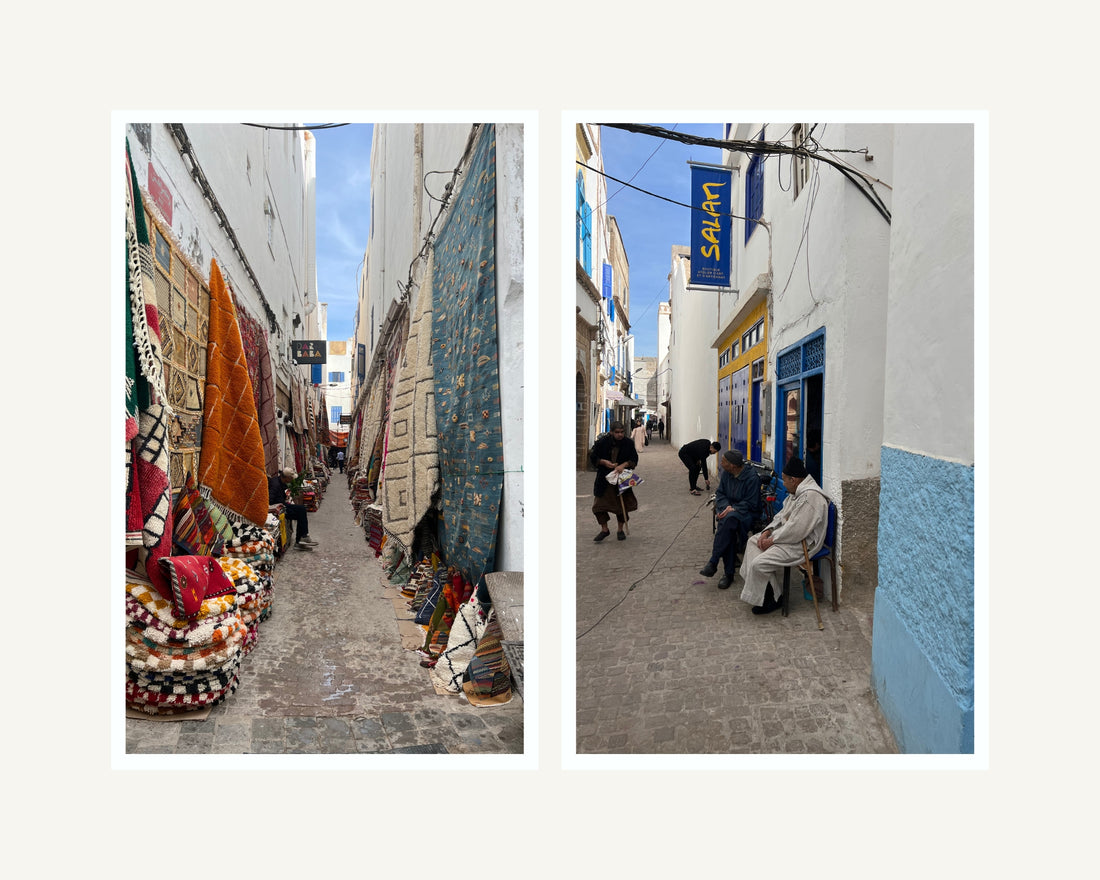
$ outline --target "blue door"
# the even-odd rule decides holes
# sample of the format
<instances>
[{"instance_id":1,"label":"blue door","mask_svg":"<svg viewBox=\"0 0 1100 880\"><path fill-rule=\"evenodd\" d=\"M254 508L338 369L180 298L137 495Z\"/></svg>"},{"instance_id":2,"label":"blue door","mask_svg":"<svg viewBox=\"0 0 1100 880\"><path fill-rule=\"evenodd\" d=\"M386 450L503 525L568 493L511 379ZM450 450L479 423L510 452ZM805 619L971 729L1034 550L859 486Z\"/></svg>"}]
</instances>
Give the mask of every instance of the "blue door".
<instances>
[{"instance_id":1,"label":"blue door","mask_svg":"<svg viewBox=\"0 0 1100 880\"><path fill-rule=\"evenodd\" d=\"M719 381L718 392L718 433L715 439L721 444L723 449L730 448L730 399L731 377L727 376Z\"/></svg>"},{"instance_id":2,"label":"blue door","mask_svg":"<svg viewBox=\"0 0 1100 880\"><path fill-rule=\"evenodd\" d=\"M732 395L730 419L731 423L731 431L730 448L736 449L742 453L743 457L748 458L747 412L749 367L747 366L733 374L731 391Z\"/></svg>"}]
</instances>

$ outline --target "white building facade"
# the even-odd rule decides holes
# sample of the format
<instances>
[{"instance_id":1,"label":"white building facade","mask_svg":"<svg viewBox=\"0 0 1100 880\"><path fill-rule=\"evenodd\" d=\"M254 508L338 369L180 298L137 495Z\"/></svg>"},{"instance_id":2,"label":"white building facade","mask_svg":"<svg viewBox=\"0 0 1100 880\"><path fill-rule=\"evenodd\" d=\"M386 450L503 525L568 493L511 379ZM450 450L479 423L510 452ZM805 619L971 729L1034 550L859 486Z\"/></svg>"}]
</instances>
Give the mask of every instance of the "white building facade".
<instances>
[{"instance_id":1,"label":"white building facade","mask_svg":"<svg viewBox=\"0 0 1100 880\"><path fill-rule=\"evenodd\" d=\"M410 316L415 315L434 236L438 235L454 203L441 210L442 201L450 198L452 186L459 195L468 178L453 171L463 167L480 128L469 124L424 123L374 125L371 153L371 208L370 231L359 281L359 300L351 360L352 411L363 406L372 376L383 366L386 358L403 345L397 335L408 330ZM522 124L498 124L492 127L495 133L496 175L495 253L496 337L503 453L503 484L495 569L523 571L523 513L524 349L523 345L524 255L523 228L524 133Z\"/></svg>"},{"instance_id":2,"label":"white building facade","mask_svg":"<svg viewBox=\"0 0 1100 880\"><path fill-rule=\"evenodd\" d=\"M212 258L238 303L238 319L265 335L279 415L279 463L294 462L288 439L292 384L308 387L312 375L309 366L295 364L291 355L291 339L320 339L316 278L316 230L313 203L315 184L315 139L307 132L231 123L127 123L125 132L138 182L153 227L150 231L158 275L156 298L166 346L166 370L177 377L168 383L169 400L178 415L171 476L173 489L179 489L183 471L195 469L201 437L201 390L205 373L205 339L198 330L204 320ZM186 380L186 389L178 390L178 379Z\"/></svg>"}]
</instances>

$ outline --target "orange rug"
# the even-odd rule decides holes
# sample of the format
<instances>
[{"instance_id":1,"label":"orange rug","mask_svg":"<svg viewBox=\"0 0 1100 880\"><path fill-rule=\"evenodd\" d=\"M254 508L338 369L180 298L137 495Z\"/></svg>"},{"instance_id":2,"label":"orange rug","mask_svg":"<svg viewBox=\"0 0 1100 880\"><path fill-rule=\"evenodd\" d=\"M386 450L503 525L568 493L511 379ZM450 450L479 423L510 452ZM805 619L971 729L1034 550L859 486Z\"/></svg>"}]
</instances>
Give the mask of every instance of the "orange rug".
<instances>
[{"instance_id":1,"label":"orange rug","mask_svg":"<svg viewBox=\"0 0 1100 880\"><path fill-rule=\"evenodd\" d=\"M209 325L202 447L199 469L199 481L206 494L235 520L243 518L260 527L266 522L268 503L265 458L256 406L234 304L215 260L211 260Z\"/></svg>"}]
</instances>

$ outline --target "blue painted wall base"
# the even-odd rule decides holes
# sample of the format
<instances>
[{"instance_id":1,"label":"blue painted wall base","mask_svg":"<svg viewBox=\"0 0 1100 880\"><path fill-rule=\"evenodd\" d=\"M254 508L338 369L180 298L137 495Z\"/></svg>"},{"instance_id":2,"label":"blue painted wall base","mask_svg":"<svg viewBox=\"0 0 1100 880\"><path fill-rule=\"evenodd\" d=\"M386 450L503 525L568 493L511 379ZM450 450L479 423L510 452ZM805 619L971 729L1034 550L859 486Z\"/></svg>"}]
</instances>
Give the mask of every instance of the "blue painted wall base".
<instances>
[{"instance_id":1,"label":"blue painted wall base","mask_svg":"<svg viewBox=\"0 0 1100 880\"><path fill-rule=\"evenodd\" d=\"M879 574L875 600L872 648L872 684L885 718L894 733L900 750L906 753L974 753L974 467L883 446L878 546Z\"/></svg>"},{"instance_id":2,"label":"blue painted wall base","mask_svg":"<svg viewBox=\"0 0 1100 880\"><path fill-rule=\"evenodd\" d=\"M887 595L877 594L875 599L872 652L872 685L884 716L894 735L900 752L908 754L972 754L974 750L974 702L963 703L938 673L932 660L922 652L912 634L907 631L891 599Z\"/></svg>"}]
</instances>

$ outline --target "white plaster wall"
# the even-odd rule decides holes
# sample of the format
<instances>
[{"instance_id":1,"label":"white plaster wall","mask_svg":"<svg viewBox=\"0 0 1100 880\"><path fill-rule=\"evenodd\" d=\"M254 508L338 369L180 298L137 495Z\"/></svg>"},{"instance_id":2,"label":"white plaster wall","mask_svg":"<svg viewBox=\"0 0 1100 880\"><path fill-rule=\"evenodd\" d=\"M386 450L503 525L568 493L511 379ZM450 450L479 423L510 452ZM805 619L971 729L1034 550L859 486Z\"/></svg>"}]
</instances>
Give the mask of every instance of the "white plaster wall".
<instances>
[{"instance_id":1,"label":"white plaster wall","mask_svg":"<svg viewBox=\"0 0 1100 880\"><path fill-rule=\"evenodd\" d=\"M439 210L439 203L425 196L420 202L420 220L417 224L417 195L423 185L438 198L443 198L445 188L462 157L472 125L463 124L423 124L423 159L421 176L426 176L426 182L417 179L415 124L382 123L374 125L371 154L372 194L373 213L367 249L366 302L361 306L359 341L367 346L368 365L373 353L370 329L372 305L374 326L373 345L378 346L380 329L392 303L399 299L410 275L410 265L422 246L423 237ZM414 309L425 262L419 261L413 272L414 288L409 301L410 312Z\"/></svg>"},{"instance_id":2,"label":"white plaster wall","mask_svg":"<svg viewBox=\"0 0 1100 880\"><path fill-rule=\"evenodd\" d=\"M912 124L898 127L895 136L895 196L890 244L889 307L886 359L885 444L970 465L974 462L974 132L972 124Z\"/></svg>"},{"instance_id":3,"label":"white plaster wall","mask_svg":"<svg viewBox=\"0 0 1100 880\"><path fill-rule=\"evenodd\" d=\"M837 169L818 163L815 179L794 199L790 159L771 157L765 163L763 218L771 229L757 227L746 247L742 221L735 232L739 243L738 283L744 294L759 275L771 275L769 346L767 374L775 395L775 368L778 352L824 326L827 334L824 394L824 465L826 490L839 497L840 481L878 475L882 435L886 302L890 225ZM866 162L860 154L839 154L840 158L889 183L892 177L893 126L888 124L826 125L814 133L827 146L849 149L867 148L875 161ZM765 140L776 140L789 131L790 123L771 123L766 127ZM747 171L748 156L726 157ZM738 192L739 213L744 209L744 173ZM889 206L890 190L880 186L880 192ZM758 132L759 123L747 127Z\"/></svg>"},{"instance_id":4,"label":"white plaster wall","mask_svg":"<svg viewBox=\"0 0 1100 880\"><path fill-rule=\"evenodd\" d=\"M524 189L525 171L524 126L516 124L498 124L496 128L497 205L496 210L496 282L498 339L502 425L505 470L497 569L505 571L524 571L524 420L525 378L524 326Z\"/></svg>"},{"instance_id":5,"label":"white plaster wall","mask_svg":"<svg viewBox=\"0 0 1100 880\"><path fill-rule=\"evenodd\" d=\"M365 291L360 302L358 342L367 345L368 371L372 356L370 327L372 303L374 308L374 348L380 344L380 330L390 306L399 299L410 275L410 265L423 245L423 239L439 209L439 203L425 196L422 200L419 224L416 217L417 193L423 186L440 199L465 151L472 124L424 124L422 128L423 171L416 166L416 124L375 124L371 155L373 217L366 254ZM524 212L524 126L508 124L496 126L497 205L496 234L498 362L500 377L505 474L497 564L499 570L523 570L524 464ZM425 263L422 259L413 269L409 311L414 314ZM465 179L460 175L456 183L459 193ZM446 218L435 224L436 235Z\"/></svg>"},{"instance_id":6,"label":"white plaster wall","mask_svg":"<svg viewBox=\"0 0 1100 880\"><path fill-rule=\"evenodd\" d=\"M706 291L686 291L689 262L673 256L671 291L672 312L669 349L670 381L672 408L672 442L677 446L704 437L714 440L717 421L717 408L714 379L717 373L717 352L709 346L717 324L717 294Z\"/></svg>"},{"instance_id":7,"label":"white plaster wall","mask_svg":"<svg viewBox=\"0 0 1100 880\"><path fill-rule=\"evenodd\" d=\"M185 126L197 158L246 255L280 327L270 342L276 374L288 375L288 341L292 334L290 318L304 308L306 240L306 201L308 168L303 160L301 132L277 132L276 150L270 150L269 131L237 124L189 124ZM266 314L257 291L181 157L172 136L164 124L151 124L151 163L172 194L172 234L203 277L208 281L211 256L217 260L220 269L251 314L267 326ZM128 134L139 184L147 190L150 156L144 152L136 136ZM268 193L276 216L272 248L268 247L263 204ZM246 172L246 156L251 160L251 174Z\"/></svg>"}]
</instances>

